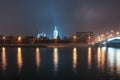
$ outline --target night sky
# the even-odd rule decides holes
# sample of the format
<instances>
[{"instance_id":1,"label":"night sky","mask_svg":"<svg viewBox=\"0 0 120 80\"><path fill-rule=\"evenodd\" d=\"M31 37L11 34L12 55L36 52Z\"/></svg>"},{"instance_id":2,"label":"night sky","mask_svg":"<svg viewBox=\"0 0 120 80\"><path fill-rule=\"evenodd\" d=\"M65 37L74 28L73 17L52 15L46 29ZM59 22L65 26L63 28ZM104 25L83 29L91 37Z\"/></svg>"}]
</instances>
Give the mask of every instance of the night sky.
<instances>
[{"instance_id":1,"label":"night sky","mask_svg":"<svg viewBox=\"0 0 120 80\"><path fill-rule=\"evenodd\" d=\"M119 26L120 28L120 0L0 0L0 34L13 35L37 35L37 33L45 32L48 36L52 36L54 26L57 26L61 36L70 36L76 33L77 32L83 32L90 31L94 32L94 34L102 33L103 32L108 31L111 29L118 29Z\"/></svg>"}]
</instances>

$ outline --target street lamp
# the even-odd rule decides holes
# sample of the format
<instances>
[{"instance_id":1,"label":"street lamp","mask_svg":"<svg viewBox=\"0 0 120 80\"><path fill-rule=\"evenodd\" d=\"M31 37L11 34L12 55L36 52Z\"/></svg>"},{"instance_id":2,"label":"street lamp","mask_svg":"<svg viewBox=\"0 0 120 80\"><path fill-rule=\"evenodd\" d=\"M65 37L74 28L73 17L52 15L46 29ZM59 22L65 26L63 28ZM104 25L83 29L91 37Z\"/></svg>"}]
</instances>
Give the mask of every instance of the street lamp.
<instances>
[{"instance_id":1,"label":"street lamp","mask_svg":"<svg viewBox=\"0 0 120 80\"><path fill-rule=\"evenodd\" d=\"M99 35L98 37L98 41L101 41L101 39Z\"/></svg>"},{"instance_id":2,"label":"street lamp","mask_svg":"<svg viewBox=\"0 0 120 80\"><path fill-rule=\"evenodd\" d=\"M18 36L18 42L21 43L22 39L22 37L20 36Z\"/></svg>"},{"instance_id":3,"label":"street lamp","mask_svg":"<svg viewBox=\"0 0 120 80\"><path fill-rule=\"evenodd\" d=\"M116 32L116 35L119 35L119 32Z\"/></svg>"},{"instance_id":4,"label":"street lamp","mask_svg":"<svg viewBox=\"0 0 120 80\"><path fill-rule=\"evenodd\" d=\"M74 36L73 35L74 43L76 43L76 38L78 37Z\"/></svg>"},{"instance_id":5,"label":"street lamp","mask_svg":"<svg viewBox=\"0 0 120 80\"><path fill-rule=\"evenodd\" d=\"M113 30L111 30L111 33L113 33Z\"/></svg>"},{"instance_id":6,"label":"street lamp","mask_svg":"<svg viewBox=\"0 0 120 80\"><path fill-rule=\"evenodd\" d=\"M4 45L5 43L6 37L4 35L3 37Z\"/></svg>"},{"instance_id":7,"label":"street lamp","mask_svg":"<svg viewBox=\"0 0 120 80\"><path fill-rule=\"evenodd\" d=\"M91 38L92 37L88 36L88 42L86 43L91 44Z\"/></svg>"}]
</instances>

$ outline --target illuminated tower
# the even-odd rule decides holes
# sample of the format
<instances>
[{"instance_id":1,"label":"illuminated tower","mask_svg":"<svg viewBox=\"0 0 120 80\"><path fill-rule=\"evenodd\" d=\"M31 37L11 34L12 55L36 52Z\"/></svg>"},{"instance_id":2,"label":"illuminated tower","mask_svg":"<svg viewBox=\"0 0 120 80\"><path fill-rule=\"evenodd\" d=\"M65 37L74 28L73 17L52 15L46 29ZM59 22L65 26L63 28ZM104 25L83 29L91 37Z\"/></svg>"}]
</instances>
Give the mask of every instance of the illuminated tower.
<instances>
[{"instance_id":1,"label":"illuminated tower","mask_svg":"<svg viewBox=\"0 0 120 80\"><path fill-rule=\"evenodd\" d=\"M56 25L55 28L53 32L53 39L57 39L58 35L58 31Z\"/></svg>"}]
</instances>

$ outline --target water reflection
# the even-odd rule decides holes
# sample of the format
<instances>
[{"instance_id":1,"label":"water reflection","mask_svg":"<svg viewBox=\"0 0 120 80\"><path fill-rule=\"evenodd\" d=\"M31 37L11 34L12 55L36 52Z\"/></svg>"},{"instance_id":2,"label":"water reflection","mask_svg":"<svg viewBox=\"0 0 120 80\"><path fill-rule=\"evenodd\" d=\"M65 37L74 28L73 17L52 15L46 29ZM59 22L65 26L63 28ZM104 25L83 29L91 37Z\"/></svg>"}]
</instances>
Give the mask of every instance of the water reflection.
<instances>
[{"instance_id":1,"label":"water reflection","mask_svg":"<svg viewBox=\"0 0 120 80\"><path fill-rule=\"evenodd\" d=\"M91 53L91 47L89 47L88 50L88 68L91 69L91 63L92 53L91 55L92 51Z\"/></svg>"},{"instance_id":2,"label":"water reflection","mask_svg":"<svg viewBox=\"0 0 120 80\"><path fill-rule=\"evenodd\" d=\"M97 64L99 70L104 70L105 68L105 48L103 46L102 48L98 47L97 54L97 62L98 66Z\"/></svg>"},{"instance_id":3,"label":"water reflection","mask_svg":"<svg viewBox=\"0 0 120 80\"><path fill-rule=\"evenodd\" d=\"M119 48L116 52L116 64L117 70L116 68L117 72L117 73L120 77L120 50Z\"/></svg>"},{"instance_id":4,"label":"water reflection","mask_svg":"<svg viewBox=\"0 0 120 80\"><path fill-rule=\"evenodd\" d=\"M17 58L18 68L18 72L20 72L23 65L22 56L22 52L20 47L18 47L17 52Z\"/></svg>"},{"instance_id":5,"label":"water reflection","mask_svg":"<svg viewBox=\"0 0 120 80\"><path fill-rule=\"evenodd\" d=\"M115 64L114 66L115 62L114 60L116 59L114 59L115 55L114 49L115 50L114 48L108 48L108 57L107 55L108 59L107 57L108 61L107 59L108 63L107 61L107 66L109 70L109 71L113 73L114 72Z\"/></svg>"},{"instance_id":6,"label":"water reflection","mask_svg":"<svg viewBox=\"0 0 120 80\"><path fill-rule=\"evenodd\" d=\"M6 59L6 51L5 47L2 47L2 70L5 71L6 71L7 62Z\"/></svg>"},{"instance_id":7,"label":"water reflection","mask_svg":"<svg viewBox=\"0 0 120 80\"><path fill-rule=\"evenodd\" d=\"M100 53L101 55L100 51L100 47L98 47L97 54L97 66L99 70L100 68L101 60L101 56Z\"/></svg>"},{"instance_id":8,"label":"water reflection","mask_svg":"<svg viewBox=\"0 0 120 80\"><path fill-rule=\"evenodd\" d=\"M54 68L55 72L57 72L58 64L58 48L54 48L54 56L53 54L54 58L53 56L54 60L53 58L54 62Z\"/></svg>"},{"instance_id":9,"label":"water reflection","mask_svg":"<svg viewBox=\"0 0 120 80\"><path fill-rule=\"evenodd\" d=\"M105 68L105 47L102 47L101 54L101 70L104 70Z\"/></svg>"},{"instance_id":10,"label":"water reflection","mask_svg":"<svg viewBox=\"0 0 120 80\"><path fill-rule=\"evenodd\" d=\"M2 47L2 50L0 55L1 59L0 63L1 63L0 69L1 73L0 71L1 76L6 77L11 77L11 75L16 78L17 77L23 79L23 77L27 77L25 76L30 75L32 76L30 77L34 77L37 79L43 79L42 77L46 76L48 80L49 80L49 78L53 79L57 79L56 80L60 78L62 73L63 78L64 77L67 77L68 80L71 79L77 79L77 78L81 80L82 77L86 77L85 78L84 80L89 80L89 78L94 80L100 78L101 80L108 79L112 79L115 77L116 77L120 78L120 49L118 48L112 48L98 47L99 48L90 47L86 48L88 47L83 48L79 47L71 48L72 47L65 49L67 48L31 48L33 47L27 48L20 47L16 48L12 48L6 47L8 48ZM43 60L43 63L41 62L42 58L45 58L45 63ZM16 66L18 67L17 71L21 73L16 73ZM7 75L4 76L4 73L7 72ZM59 49L61 53L62 51L62 54L59 53ZM29 52L29 54L26 54L26 52ZM32 64L28 62L33 62L33 64ZM53 69L55 71L50 71ZM46 68L48 68L47 70L46 72ZM24 58L22 57L23 55L24 57ZM61 78L61 79L65 80L62 78ZM77 53L80 52L79 54ZM66 68L67 65L67 70ZM60 65L61 63L61 67ZM92 72L92 76L91 74ZM10 80L12 80L11 78ZM31 51L28 51L29 50ZM46 53L47 52L49 53ZM48 57L50 58L47 58ZM66 57L68 58L65 58ZM63 61L65 62L62 62ZM84 74L86 75L83 75Z\"/></svg>"},{"instance_id":11,"label":"water reflection","mask_svg":"<svg viewBox=\"0 0 120 80\"><path fill-rule=\"evenodd\" d=\"M111 74L116 74L120 76L120 49L113 48L109 48L101 47L103 48L98 47L97 52L97 66L100 71L106 71L106 69L108 73L109 72Z\"/></svg>"},{"instance_id":12,"label":"water reflection","mask_svg":"<svg viewBox=\"0 0 120 80\"><path fill-rule=\"evenodd\" d=\"M73 48L73 67L74 71L76 71L77 63L77 48Z\"/></svg>"},{"instance_id":13,"label":"water reflection","mask_svg":"<svg viewBox=\"0 0 120 80\"><path fill-rule=\"evenodd\" d=\"M38 48L36 48L36 60L37 72L39 70L40 64L40 49Z\"/></svg>"}]
</instances>

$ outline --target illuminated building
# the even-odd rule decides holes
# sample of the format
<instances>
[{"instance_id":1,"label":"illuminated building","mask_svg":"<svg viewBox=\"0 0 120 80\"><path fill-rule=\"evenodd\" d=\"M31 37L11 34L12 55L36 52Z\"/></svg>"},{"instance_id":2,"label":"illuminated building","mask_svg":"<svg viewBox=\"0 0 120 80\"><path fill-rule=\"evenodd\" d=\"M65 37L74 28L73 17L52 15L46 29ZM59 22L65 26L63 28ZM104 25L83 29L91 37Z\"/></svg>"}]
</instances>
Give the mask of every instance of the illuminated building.
<instances>
[{"instance_id":1,"label":"illuminated building","mask_svg":"<svg viewBox=\"0 0 120 80\"><path fill-rule=\"evenodd\" d=\"M46 37L46 33L42 32L43 33L38 33L37 38L41 38Z\"/></svg>"},{"instance_id":2,"label":"illuminated building","mask_svg":"<svg viewBox=\"0 0 120 80\"><path fill-rule=\"evenodd\" d=\"M57 39L58 35L58 31L56 25L55 28L53 32L53 39Z\"/></svg>"},{"instance_id":3,"label":"illuminated building","mask_svg":"<svg viewBox=\"0 0 120 80\"><path fill-rule=\"evenodd\" d=\"M94 39L93 32L76 32L76 42L79 43L86 43L91 44L92 43Z\"/></svg>"}]
</instances>

